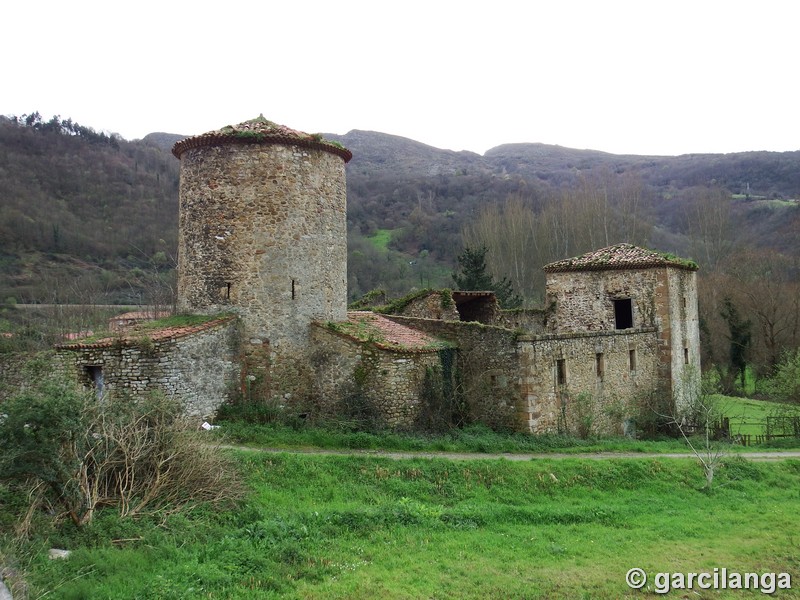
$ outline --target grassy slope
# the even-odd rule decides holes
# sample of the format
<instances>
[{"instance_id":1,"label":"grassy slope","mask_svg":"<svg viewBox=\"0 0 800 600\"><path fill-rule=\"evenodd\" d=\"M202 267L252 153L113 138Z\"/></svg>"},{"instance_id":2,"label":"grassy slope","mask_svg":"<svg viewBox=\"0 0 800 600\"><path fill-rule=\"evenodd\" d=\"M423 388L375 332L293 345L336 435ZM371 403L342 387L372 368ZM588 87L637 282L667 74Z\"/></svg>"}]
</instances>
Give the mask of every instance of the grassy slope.
<instances>
[{"instance_id":1,"label":"grassy slope","mask_svg":"<svg viewBox=\"0 0 800 600\"><path fill-rule=\"evenodd\" d=\"M800 462L754 465L733 458L718 476L721 485L711 494L699 491L703 476L693 461L639 459L606 461L452 462L441 460L392 460L362 457L270 455L242 452L237 454L252 489L250 500L236 511L171 518L158 528L106 518L85 533L56 536L49 541L77 550L68 561L47 561L42 555L31 564L34 592L58 588L58 598L476 598L639 598L624 585L624 574L635 565L652 572L728 569L788 572L800 580L800 540L796 535ZM722 593L713 598L741 597Z\"/></svg>"},{"instance_id":2,"label":"grassy slope","mask_svg":"<svg viewBox=\"0 0 800 600\"><path fill-rule=\"evenodd\" d=\"M715 398L722 412L730 419L731 433L735 434L763 435L767 417L779 414L786 414L786 410L794 410L800 413L800 407L792 405L783 405L777 402L763 401L745 398L717 395Z\"/></svg>"},{"instance_id":3,"label":"grassy slope","mask_svg":"<svg viewBox=\"0 0 800 600\"><path fill-rule=\"evenodd\" d=\"M256 425L239 422L223 422L219 435L224 442L248 446L293 449L347 449L440 452L525 453L556 452L560 453L613 452L670 453L690 451L687 445L682 439L665 438L658 441L641 440L617 437L581 439L562 435L532 435L494 432L482 426L473 426L463 429L455 429L443 435L430 435L406 433L391 433L345 432L301 425L297 428L279 425ZM727 402L723 404L730 419L733 433L742 433L738 418L742 416L748 403ZM768 445L746 447L732 444L731 452L771 449ZM781 449L800 448L800 440L785 440L776 446ZM762 410L769 410L768 403L749 401Z\"/></svg>"},{"instance_id":4,"label":"grassy slope","mask_svg":"<svg viewBox=\"0 0 800 600\"><path fill-rule=\"evenodd\" d=\"M367 239L378 249L384 251L388 249L388 245L393 237L394 230L386 229L378 229L374 234Z\"/></svg>"}]
</instances>

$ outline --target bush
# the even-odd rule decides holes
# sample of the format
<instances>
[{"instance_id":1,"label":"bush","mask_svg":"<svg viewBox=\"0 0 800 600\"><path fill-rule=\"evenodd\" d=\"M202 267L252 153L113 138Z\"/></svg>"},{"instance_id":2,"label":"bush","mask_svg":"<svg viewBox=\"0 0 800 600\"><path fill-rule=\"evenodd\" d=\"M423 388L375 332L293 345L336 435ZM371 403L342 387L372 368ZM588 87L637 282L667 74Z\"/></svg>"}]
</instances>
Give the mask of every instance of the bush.
<instances>
[{"instance_id":1,"label":"bush","mask_svg":"<svg viewBox=\"0 0 800 600\"><path fill-rule=\"evenodd\" d=\"M800 349L793 353L787 352L776 368L774 376L764 383L764 389L770 399L785 402L796 403L800 404Z\"/></svg>"},{"instance_id":2,"label":"bush","mask_svg":"<svg viewBox=\"0 0 800 600\"><path fill-rule=\"evenodd\" d=\"M35 385L12 396L4 406L0 422L0 481L16 482L26 488L31 499L29 517L37 506L47 505L59 508L77 527L90 522L96 509L108 505L117 507L121 516L176 510L200 502L220 502L237 498L242 491L235 470L227 459L189 429L178 404L159 396L140 399L109 399L98 403L92 393L53 377L45 377Z\"/></svg>"}]
</instances>

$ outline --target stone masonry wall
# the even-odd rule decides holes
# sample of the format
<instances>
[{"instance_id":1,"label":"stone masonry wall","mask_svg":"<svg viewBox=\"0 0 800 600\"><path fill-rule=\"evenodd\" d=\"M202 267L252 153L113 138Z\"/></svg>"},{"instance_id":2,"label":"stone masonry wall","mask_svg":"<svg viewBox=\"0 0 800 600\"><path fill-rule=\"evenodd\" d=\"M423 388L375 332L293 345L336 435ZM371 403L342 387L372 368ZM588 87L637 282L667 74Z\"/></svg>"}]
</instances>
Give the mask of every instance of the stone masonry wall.
<instances>
[{"instance_id":1,"label":"stone masonry wall","mask_svg":"<svg viewBox=\"0 0 800 600\"><path fill-rule=\"evenodd\" d=\"M536 335L545 333L548 321L550 315L550 311L543 309L516 309L512 310L501 310L497 312L493 325L513 330L521 330L527 333Z\"/></svg>"},{"instance_id":2,"label":"stone masonry wall","mask_svg":"<svg viewBox=\"0 0 800 600\"><path fill-rule=\"evenodd\" d=\"M190 335L155 341L122 341L108 345L57 349L57 359L64 372L86 386L92 385L89 367L101 367L106 392L120 396L127 394L134 396L156 391L175 398L183 404L187 415L202 418L211 418L219 406L226 401L238 378L238 371L233 351L235 331L235 321L227 321L219 325Z\"/></svg>"},{"instance_id":3,"label":"stone masonry wall","mask_svg":"<svg viewBox=\"0 0 800 600\"><path fill-rule=\"evenodd\" d=\"M459 314L454 303L451 298L450 303L444 306L441 292L431 292L431 293L413 300L406 305L399 314L403 316L454 321L460 320Z\"/></svg>"},{"instance_id":4,"label":"stone masonry wall","mask_svg":"<svg viewBox=\"0 0 800 600\"><path fill-rule=\"evenodd\" d=\"M554 304L555 310L547 325L548 332L553 333L592 331L607 331L615 329L614 299L630 298L632 302L634 328L657 327L661 325L657 320L656 304L659 299L667 296L668 291L659 275L664 269L632 269L547 273L547 305Z\"/></svg>"},{"instance_id":5,"label":"stone masonry wall","mask_svg":"<svg viewBox=\"0 0 800 600\"><path fill-rule=\"evenodd\" d=\"M26 374L24 368L27 362L31 360L35 357L35 353L0 353L0 403L21 389L26 383Z\"/></svg>"},{"instance_id":6,"label":"stone masonry wall","mask_svg":"<svg viewBox=\"0 0 800 600\"><path fill-rule=\"evenodd\" d=\"M426 372L438 366L439 358L437 352L405 352L381 349L368 342L361 342L328 329L323 325L314 325L311 333L314 349L311 359L316 376L315 381L315 398L318 413L322 416L346 416L354 411L369 411L380 423L393 428L406 429L414 426L419 415Z\"/></svg>"},{"instance_id":7,"label":"stone masonry wall","mask_svg":"<svg viewBox=\"0 0 800 600\"><path fill-rule=\"evenodd\" d=\"M626 422L637 414L639 402L644 395L653 391L658 381L659 350L656 330L651 329L573 334L549 335L521 338L519 344L523 377L522 385L528 429L535 433L567 431L577 435L596 433L618 434L624 432Z\"/></svg>"},{"instance_id":8,"label":"stone masonry wall","mask_svg":"<svg viewBox=\"0 0 800 600\"><path fill-rule=\"evenodd\" d=\"M697 301L697 287L696 272L670 268L667 272L667 283L670 301L665 309L666 337L665 343L669 343L671 380L674 400L678 405L678 410L685 407L692 397L700 392L701 380L699 316Z\"/></svg>"},{"instance_id":9,"label":"stone masonry wall","mask_svg":"<svg viewBox=\"0 0 800 600\"><path fill-rule=\"evenodd\" d=\"M675 402L685 404L691 396L699 391L700 378L699 331L696 272L685 269L670 267L547 273L547 299L556 306L554 317L548 322L548 331L553 333L615 330L614 300L630 298L632 306L633 328L655 328L657 332L657 361L653 384L663 390L664 394Z\"/></svg>"},{"instance_id":10,"label":"stone masonry wall","mask_svg":"<svg viewBox=\"0 0 800 600\"><path fill-rule=\"evenodd\" d=\"M510 426L535 433L568 431L578 434L597 433L621 433L627 420L636 415L638 399L654 390L658 382L659 351L657 334L654 328L618 331L522 336L510 330L467 323L449 323L431 320L389 317L394 320L452 342L458 346L458 366L472 419L495 427ZM557 360L564 360L565 384L558 385ZM602 375L598 375L598 353L600 355Z\"/></svg>"},{"instance_id":11,"label":"stone masonry wall","mask_svg":"<svg viewBox=\"0 0 800 600\"><path fill-rule=\"evenodd\" d=\"M525 425L519 414L522 409L521 375L516 333L510 330L473 323L454 322L391 316L387 316L392 320L423 331L439 338L453 342L458 348L456 363L459 378L457 382L458 392L465 398L469 421L484 423L492 427L522 429Z\"/></svg>"},{"instance_id":12,"label":"stone masonry wall","mask_svg":"<svg viewBox=\"0 0 800 600\"><path fill-rule=\"evenodd\" d=\"M244 345L243 356L258 361L256 368L269 368L270 396L298 400L308 395L309 324L314 321L341 321L346 319L346 199L344 162L341 156L323 150L289 145L255 143L190 148L182 152L179 229L178 302L180 311L210 313L233 310L241 316Z\"/></svg>"}]
</instances>

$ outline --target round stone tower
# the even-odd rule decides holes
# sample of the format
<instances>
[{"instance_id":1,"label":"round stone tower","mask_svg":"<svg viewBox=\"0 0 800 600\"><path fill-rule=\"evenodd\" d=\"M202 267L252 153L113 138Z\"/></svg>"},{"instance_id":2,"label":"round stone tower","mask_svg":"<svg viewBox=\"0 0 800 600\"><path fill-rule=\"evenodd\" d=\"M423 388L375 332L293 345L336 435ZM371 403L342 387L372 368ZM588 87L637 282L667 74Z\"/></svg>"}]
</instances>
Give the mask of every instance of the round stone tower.
<instances>
[{"instance_id":1,"label":"round stone tower","mask_svg":"<svg viewBox=\"0 0 800 600\"><path fill-rule=\"evenodd\" d=\"M268 365L263 376L274 380L276 366L302 362L308 349L309 326L312 321L346 321L347 293L346 259L347 255L345 165L353 155L341 145L270 122L263 117L176 142L172 153L181 160L179 206L178 271L178 306L180 311L208 313L230 311L241 315L246 355L259 355ZM271 392L289 388L272 380L267 384Z\"/></svg>"}]
</instances>

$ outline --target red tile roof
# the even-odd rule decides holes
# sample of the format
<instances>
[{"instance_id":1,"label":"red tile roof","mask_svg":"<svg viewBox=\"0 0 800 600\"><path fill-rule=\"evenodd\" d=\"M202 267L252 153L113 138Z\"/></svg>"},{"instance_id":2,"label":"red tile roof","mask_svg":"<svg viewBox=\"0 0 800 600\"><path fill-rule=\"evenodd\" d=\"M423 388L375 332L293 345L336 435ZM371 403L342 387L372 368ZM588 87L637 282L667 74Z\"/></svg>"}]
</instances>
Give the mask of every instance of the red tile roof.
<instances>
[{"instance_id":1,"label":"red tile roof","mask_svg":"<svg viewBox=\"0 0 800 600\"><path fill-rule=\"evenodd\" d=\"M261 115L255 119L249 120L234 126L226 126L219 130L205 133L200 135L189 137L177 142L173 147L172 152L179 159L184 151L191 148L232 144L277 144L292 145L322 150L338 155L347 163L352 159L352 153L341 145L324 139L321 135L305 133L271 122Z\"/></svg>"},{"instance_id":2,"label":"red tile roof","mask_svg":"<svg viewBox=\"0 0 800 600\"><path fill-rule=\"evenodd\" d=\"M551 263L542 268L547 273L574 271L583 271L667 267L675 267L695 271L699 268L693 261L675 256L635 246L631 244L622 243L586 253L580 256Z\"/></svg>"},{"instance_id":3,"label":"red tile roof","mask_svg":"<svg viewBox=\"0 0 800 600\"><path fill-rule=\"evenodd\" d=\"M196 325L137 331L135 330L123 335L110 336L88 342L80 342L56 345L57 349L73 350L90 349L110 347L115 345L134 346L140 344L143 338L156 342L179 338L210 329L234 319L234 316L225 316Z\"/></svg>"},{"instance_id":4,"label":"red tile roof","mask_svg":"<svg viewBox=\"0 0 800 600\"><path fill-rule=\"evenodd\" d=\"M336 323L331 326L336 331L358 341L373 343L376 347L386 350L402 352L434 352L449 347L450 344L413 328L394 322L378 314L367 311L349 311L347 323Z\"/></svg>"},{"instance_id":5,"label":"red tile roof","mask_svg":"<svg viewBox=\"0 0 800 600\"><path fill-rule=\"evenodd\" d=\"M155 311L136 311L123 313L115 316L110 320L147 320L145 319L153 320L163 318L171 315L172 311L165 310Z\"/></svg>"}]
</instances>

